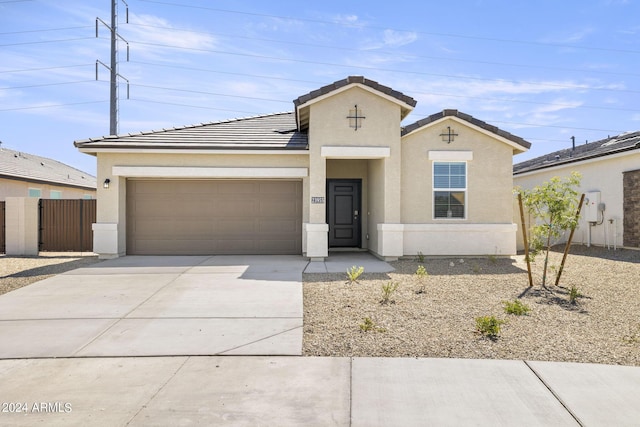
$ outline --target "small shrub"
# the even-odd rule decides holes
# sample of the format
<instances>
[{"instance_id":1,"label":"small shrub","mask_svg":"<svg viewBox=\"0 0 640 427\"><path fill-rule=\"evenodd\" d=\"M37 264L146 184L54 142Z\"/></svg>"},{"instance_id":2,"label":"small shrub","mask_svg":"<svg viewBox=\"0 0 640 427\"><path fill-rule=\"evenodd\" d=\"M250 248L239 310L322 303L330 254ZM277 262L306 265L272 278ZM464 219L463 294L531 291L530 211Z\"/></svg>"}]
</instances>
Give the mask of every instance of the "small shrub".
<instances>
[{"instance_id":1,"label":"small shrub","mask_svg":"<svg viewBox=\"0 0 640 427\"><path fill-rule=\"evenodd\" d=\"M572 304L577 304L577 298L582 297L582 295L579 291L576 286L572 286L569 291L569 302Z\"/></svg>"},{"instance_id":2,"label":"small shrub","mask_svg":"<svg viewBox=\"0 0 640 427\"><path fill-rule=\"evenodd\" d=\"M501 325L505 323L505 321L497 318L493 315L489 316L484 316L475 318L476 326L476 330L484 336L491 339L496 339L499 334L501 329Z\"/></svg>"},{"instance_id":3,"label":"small shrub","mask_svg":"<svg viewBox=\"0 0 640 427\"><path fill-rule=\"evenodd\" d=\"M420 286L419 290L416 291L416 294L421 294L425 292L425 280L428 275L428 273L423 265L420 265L417 269L415 273L416 277L417 276L421 286Z\"/></svg>"},{"instance_id":4,"label":"small shrub","mask_svg":"<svg viewBox=\"0 0 640 427\"><path fill-rule=\"evenodd\" d=\"M359 326L361 331L366 332L372 331L381 332L386 332L386 329L379 327L374 323L370 317L366 317L362 320L364 321Z\"/></svg>"},{"instance_id":5,"label":"small shrub","mask_svg":"<svg viewBox=\"0 0 640 427\"><path fill-rule=\"evenodd\" d=\"M358 283L358 278L362 275L364 271L364 267L360 266L358 267L354 265L351 268L347 269L347 273L348 283L350 284L354 282Z\"/></svg>"},{"instance_id":6,"label":"small shrub","mask_svg":"<svg viewBox=\"0 0 640 427\"><path fill-rule=\"evenodd\" d=\"M423 253L420 251L418 251L417 256L417 260L418 262L423 264L425 262L425 258Z\"/></svg>"},{"instance_id":7,"label":"small shrub","mask_svg":"<svg viewBox=\"0 0 640 427\"><path fill-rule=\"evenodd\" d=\"M399 285L398 283L390 282L389 283L382 285L382 299L380 300L380 304L387 305L391 303L396 303L394 302L396 301L391 299L393 295L396 291Z\"/></svg>"},{"instance_id":8,"label":"small shrub","mask_svg":"<svg viewBox=\"0 0 640 427\"><path fill-rule=\"evenodd\" d=\"M477 274L481 272L482 270L482 268L478 266L478 265L474 263L472 267L472 269L473 273Z\"/></svg>"},{"instance_id":9,"label":"small shrub","mask_svg":"<svg viewBox=\"0 0 640 427\"><path fill-rule=\"evenodd\" d=\"M491 264L496 264L497 261L497 257L494 255L490 255L489 254L488 259Z\"/></svg>"},{"instance_id":10,"label":"small shrub","mask_svg":"<svg viewBox=\"0 0 640 427\"><path fill-rule=\"evenodd\" d=\"M510 314L521 316L519 315L525 315L531 310L529 306L521 302L521 300L517 299L513 301L503 301L504 309L505 313Z\"/></svg>"}]
</instances>

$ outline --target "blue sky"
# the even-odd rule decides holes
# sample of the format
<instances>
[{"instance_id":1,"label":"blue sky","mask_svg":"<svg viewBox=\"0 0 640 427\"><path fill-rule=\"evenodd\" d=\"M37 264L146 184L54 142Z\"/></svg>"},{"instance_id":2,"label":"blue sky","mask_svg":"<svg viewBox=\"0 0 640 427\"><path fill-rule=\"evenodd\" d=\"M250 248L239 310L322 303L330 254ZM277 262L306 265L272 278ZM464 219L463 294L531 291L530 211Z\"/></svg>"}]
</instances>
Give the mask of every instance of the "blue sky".
<instances>
[{"instance_id":1,"label":"blue sky","mask_svg":"<svg viewBox=\"0 0 640 427\"><path fill-rule=\"evenodd\" d=\"M120 84L119 134L293 110L293 98L350 75L363 75L415 98L419 103L403 124L408 124L446 108L458 109L533 142L530 152L514 157L516 162L571 146L570 136L575 136L577 144L640 128L640 4L634 0L510 0L462 0L457 2L325 1L189 0L129 0L129 24L125 23L125 4L119 1L119 34L130 43L130 62L126 62L125 43L119 43L119 73L130 81L130 99L126 100L126 84ZM72 141L109 134L109 71L100 65L96 82L96 59L109 64L109 30L100 23L99 38L95 38L96 16L109 23L111 0L0 0L0 140L5 147L53 158L95 174L95 158L78 152Z\"/></svg>"}]
</instances>

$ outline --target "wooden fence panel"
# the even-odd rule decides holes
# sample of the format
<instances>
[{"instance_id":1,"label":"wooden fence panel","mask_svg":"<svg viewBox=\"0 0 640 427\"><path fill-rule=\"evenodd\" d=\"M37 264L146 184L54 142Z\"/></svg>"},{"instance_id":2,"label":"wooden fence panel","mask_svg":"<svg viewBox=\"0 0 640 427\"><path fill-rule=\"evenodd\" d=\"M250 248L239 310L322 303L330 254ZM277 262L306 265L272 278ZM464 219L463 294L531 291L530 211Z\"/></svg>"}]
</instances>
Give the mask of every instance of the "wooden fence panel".
<instances>
[{"instance_id":1,"label":"wooden fence panel","mask_svg":"<svg viewBox=\"0 0 640 427\"><path fill-rule=\"evenodd\" d=\"M40 199L40 251L61 252L71 251L78 252L91 252L93 248L92 224L96 222L96 200L73 199Z\"/></svg>"},{"instance_id":2,"label":"wooden fence panel","mask_svg":"<svg viewBox=\"0 0 640 427\"><path fill-rule=\"evenodd\" d=\"M6 240L5 234L6 236L5 213L5 201L0 201L0 253L5 253L6 249Z\"/></svg>"}]
</instances>

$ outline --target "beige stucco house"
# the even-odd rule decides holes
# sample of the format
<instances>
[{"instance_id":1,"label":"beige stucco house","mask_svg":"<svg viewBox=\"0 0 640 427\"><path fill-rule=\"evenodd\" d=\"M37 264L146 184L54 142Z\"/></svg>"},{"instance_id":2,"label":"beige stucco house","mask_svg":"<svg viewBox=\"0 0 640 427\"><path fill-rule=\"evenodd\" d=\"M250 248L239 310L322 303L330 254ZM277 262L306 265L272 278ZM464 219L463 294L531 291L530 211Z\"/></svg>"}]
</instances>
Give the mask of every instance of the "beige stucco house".
<instances>
[{"instance_id":1,"label":"beige stucco house","mask_svg":"<svg viewBox=\"0 0 640 427\"><path fill-rule=\"evenodd\" d=\"M87 173L55 160L31 154L0 147L0 201L4 201L8 197L28 197L48 199L91 199L96 197L96 178Z\"/></svg>"},{"instance_id":2,"label":"beige stucco house","mask_svg":"<svg viewBox=\"0 0 640 427\"><path fill-rule=\"evenodd\" d=\"M516 227L513 223L512 185L512 155L528 150L529 142L456 110L446 110L402 128L401 123L417 104L413 98L363 77L348 77L293 100L296 111L157 131L77 141L78 150L98 157L98 210L94 233L94 251L104 258L130 254L301 254L313 260L326 258L331 249L367 250L386 260L408 255L448 255L513 254L516 250Z\"/></svg>"},{"instance_id":3,"label":"beige stucco house","mask_svg":"<svg viewBox=\"0 0 640 427\"><path fill-rule=\"evenodd\" d=\"M623 134L584 144L579 144L519 163L514 166L514 184L525 189L530 189L556 176L565 178L575 171L582 175L579 192L586 194L578 227L575 232L573 242L606 246L611 248L623 246L630 248L640 248L640 132L629 132ZM518 248L524 247L518 232Z\"/></svg>"}]
</instances>

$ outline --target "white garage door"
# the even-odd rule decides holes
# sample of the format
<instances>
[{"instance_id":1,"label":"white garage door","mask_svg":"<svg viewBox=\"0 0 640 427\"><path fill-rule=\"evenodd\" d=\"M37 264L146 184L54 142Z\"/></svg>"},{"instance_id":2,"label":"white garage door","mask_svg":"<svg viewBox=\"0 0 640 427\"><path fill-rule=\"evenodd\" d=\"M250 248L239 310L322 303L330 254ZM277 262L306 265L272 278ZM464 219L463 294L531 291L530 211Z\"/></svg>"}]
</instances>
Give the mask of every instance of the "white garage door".
<instances>
[{"instance_id":1,"label":"white garage door","mask_svg":"<svg viewBox=\"0 0 640 427\"><path fill-rule=\"evenodd\" d=\"M265 181L247 180L241 181L219 180L127 180L127 254L168 255L222 254L300 254L302 250L302 183L298 181Z\"/></svg>"}]
</instances>

